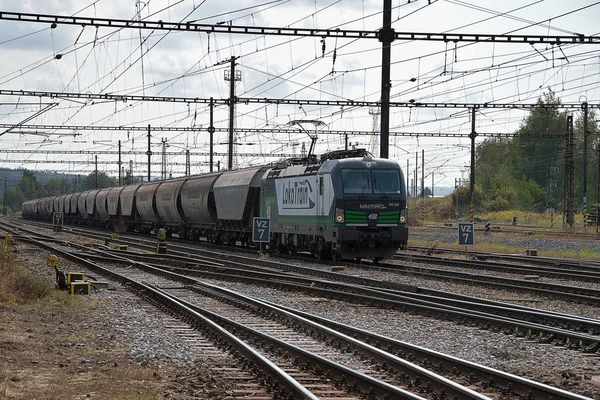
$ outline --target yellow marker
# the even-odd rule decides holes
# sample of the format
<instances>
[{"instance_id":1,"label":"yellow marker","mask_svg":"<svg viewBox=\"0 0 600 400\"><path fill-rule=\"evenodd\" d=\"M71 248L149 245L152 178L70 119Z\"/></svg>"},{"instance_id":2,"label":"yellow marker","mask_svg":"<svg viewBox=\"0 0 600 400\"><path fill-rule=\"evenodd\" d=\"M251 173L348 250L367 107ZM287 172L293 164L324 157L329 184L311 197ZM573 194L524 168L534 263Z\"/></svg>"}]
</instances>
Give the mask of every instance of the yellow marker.
<instances>
[{"instance_id":1,"label":"yellow marker","mask_svg":"<svg viewBox=\"0 0 600 400\"><path fill-rule=\"evenodd\" d=\"M112 233L111 235L111 239L117 239L117 237L118 237L116 233Z\"/></svg>"},{"instance_id":2,"label":"yellow marker","mask_svg":"<svg viewBox=\"0 0 600 400\"><path fill-rule=\"evenodd\" d=\"M5 238L5 244L9 246L14 244L14 240L11 234L7 234Z\"/></svg>"},{"instance_id":3,"label":"yellow marker","mask_svg":"<svg viewBox=\"0 0 600 400\"><path fill-rule=\"evenodd\" d=\"M166 239L166 230L163 228L162 228L158 230L158 240L161 241L165 241Z\"/></svg>"},{"instance_id":4,"label":"yellow marker","mask_svg":"<svg viewBox=\"0 0 600 400\"><path fill-rule=\"evenodd\" d=\"M47 266L51 267L55 267L56 266L58 261L58 257L56 255L52 254L51 254L46 257L46 262Z\"/></svg>"}]
</instances>

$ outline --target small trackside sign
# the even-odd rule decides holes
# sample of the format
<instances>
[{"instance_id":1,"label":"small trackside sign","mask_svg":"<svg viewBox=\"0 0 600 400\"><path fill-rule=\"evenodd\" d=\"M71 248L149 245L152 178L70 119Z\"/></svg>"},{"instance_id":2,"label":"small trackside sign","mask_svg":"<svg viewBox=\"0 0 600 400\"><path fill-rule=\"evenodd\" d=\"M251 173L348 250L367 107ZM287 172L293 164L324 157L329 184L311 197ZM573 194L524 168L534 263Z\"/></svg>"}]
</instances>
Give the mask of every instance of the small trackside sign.
<instances>
[{"instance_id":1,"label":"small trackside sign","mask_svg":"<svg viewBox=\"0 0 600 400\"><path fill-rule=\"evenodd\" d=\"M53 215L53 226L63 226L63 213L61 212L54 212Z\"/></svg>"},{"instance_id":2,"label":"small trackside sign","mask_svg":"<svg viewBox=\"0 0 600 400\"><path fill-rule=\"evenodd\" d=\"M474 227L473 223L458 223L458 244L461 246L474 246Z\"/></svg>"},{"instance_id":3,"label":"small trackside sign","mask_svg":"<svg viewBox=\"0 0 600 400\"><path fill-rule=\"evenodd\" d=\"M268 218L254 217L252 226L253 226L252 234L253 234L252 238L253 242L258 243L268 243L270 239L270 219Z\"/></svg>"}]
</instances>

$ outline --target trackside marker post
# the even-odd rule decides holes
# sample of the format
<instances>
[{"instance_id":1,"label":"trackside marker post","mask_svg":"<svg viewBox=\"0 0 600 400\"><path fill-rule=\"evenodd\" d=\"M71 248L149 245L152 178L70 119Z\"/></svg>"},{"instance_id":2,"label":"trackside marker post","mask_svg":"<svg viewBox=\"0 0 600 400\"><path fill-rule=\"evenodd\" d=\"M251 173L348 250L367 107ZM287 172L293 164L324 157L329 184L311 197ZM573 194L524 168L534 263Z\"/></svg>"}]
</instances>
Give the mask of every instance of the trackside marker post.
<instances>
[{"instance_id":1,"label":"trackside marker post","mask_svg":"<svg viewBox=\"0 0 600 400\"><path fill-rule=\"evenodd\" d=\"M465 252L468 253L468 246L474 246L474 223L458 223L458 242L459 246L465 246Z\"/></svg>"}]
</instances>

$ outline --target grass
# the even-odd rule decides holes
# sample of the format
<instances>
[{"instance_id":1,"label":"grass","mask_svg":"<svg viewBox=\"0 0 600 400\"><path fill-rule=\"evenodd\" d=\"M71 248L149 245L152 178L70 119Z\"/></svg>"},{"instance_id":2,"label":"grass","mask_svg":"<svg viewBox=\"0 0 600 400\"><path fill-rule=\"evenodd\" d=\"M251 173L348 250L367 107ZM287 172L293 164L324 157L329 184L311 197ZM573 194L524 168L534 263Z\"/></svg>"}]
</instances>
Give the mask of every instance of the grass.
<instances>
[{"instance_id":1,"label":"grass","mask_svg":"<svg viewBox=\"0 0 600 400\"><path fill-rule=\"evenodd\" d=\"M94 319L89 318L99 304L90 296L73 296L64 291L56 290L52 285L37 277L33 271L20 264L10 246L0 241L0 398L55 400L69 398L85 398L125 400L164 399L163 391L171 384L166 374L173 373L173 369L146 368L133 362L128 355L129 347L122 347L108 338L106 332L100 332L92 327Z\"/></svg>"},{"instance_id":2,"label":"grass","mask_svg":"<svg viewBox=\"0 0 600 400\"><path fill-rule=\"evenodd\" d=\"M0 303L12 302L15 303L24 303L43 300L49 303L59 303L73 306L79 303L77 298L68 295L67 293L54 290L54 287L40 279L30 270L18 263L11 247L3 241L0 244Z\"/></svg>"},{"instance_id":3,"label":"grass","mask_svg":"<svg viewBox=\"0 0 600 400\"><path fill-rule=\"evenodd\" d=\"M600 261L600 254L592 249L585 246L580 250L576 251L560 250L538 250L538 256L544 257L559 258L587 260ZM477 243L477 237L475 238L475 246L469 247L468 251L475 251L512 254L524 254L527 249L522 247L511 246L506 244L496 243ZM435 242L416 239L409 234L408 246L414 246L433 247ZM457 241L452 243L440 243L434 247L441 248L459 249L464 250L464 246L458 246L458 238ZM541 235L534 235L529 237L545 238Z\"/></svg>"}]
</instances>

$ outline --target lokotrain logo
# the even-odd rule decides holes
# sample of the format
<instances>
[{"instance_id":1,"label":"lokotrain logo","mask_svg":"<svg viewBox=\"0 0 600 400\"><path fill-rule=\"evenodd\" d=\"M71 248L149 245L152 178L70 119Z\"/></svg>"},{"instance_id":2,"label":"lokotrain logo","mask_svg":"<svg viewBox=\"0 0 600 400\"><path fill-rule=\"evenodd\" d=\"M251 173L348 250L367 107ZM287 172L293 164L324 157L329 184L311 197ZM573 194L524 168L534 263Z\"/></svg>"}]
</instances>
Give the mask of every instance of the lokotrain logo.
<instances>
[{"instance_id":1,"label":"lokotrain logo","mask_svg":"<svg viewBox=\"0 0 600 400\"><path fill-rule=\"evenodd\" d=\"M361 204L359 205L360 209L384 209L388 208L383 204L371 203L369 204Z\"/></svg>"},{"instance_id":2,"label":"lokotrain logo","mask_svg":"<svg viewBox=\"0 0 600 400\"><path fill-rule=\"evenodd\" d=\"M312 188L308 180L301 181L288 181L282 182L282 204L283 208L302 209L311 209L315 207L315 203L312 197Z\"/></svg>"}]
</instances>

